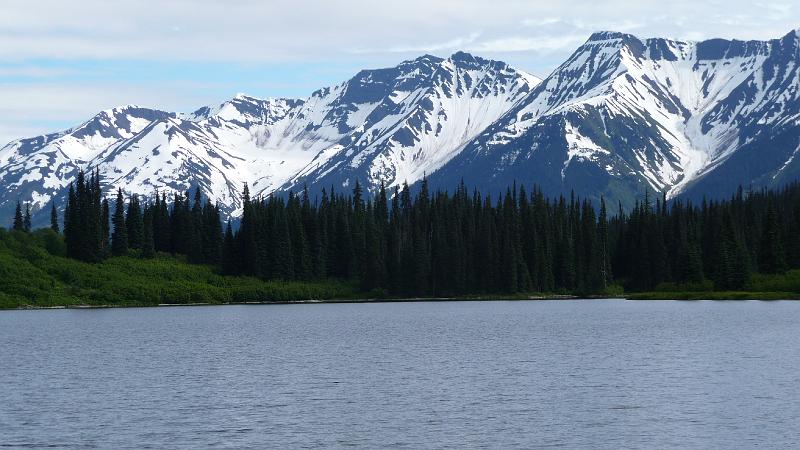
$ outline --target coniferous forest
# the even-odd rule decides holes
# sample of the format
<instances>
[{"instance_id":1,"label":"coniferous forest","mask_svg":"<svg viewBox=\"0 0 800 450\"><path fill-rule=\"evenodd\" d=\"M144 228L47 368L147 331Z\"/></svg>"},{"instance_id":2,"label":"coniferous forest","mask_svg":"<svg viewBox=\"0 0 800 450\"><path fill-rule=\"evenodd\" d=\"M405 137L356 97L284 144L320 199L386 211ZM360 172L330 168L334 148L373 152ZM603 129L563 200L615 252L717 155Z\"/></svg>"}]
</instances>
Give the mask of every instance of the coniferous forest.
<instances>
[{"instance_id":1,"label":"coniferous forest","mask_svg":"<svg viewBox=\"0 0 800 450\"><path fill-rule=\"evenodd\" d=\"M601 199L599 206L575 197L546 198L538 189L512 185L499 199L470 190L462 183L453 193L429 191L425 180L414 195L407 185L390 191L383 188L369 199L357 182L351 192L324 191L312 200L306 192L252 199L245 185L240 226L221 222L221 208L206 201L201 191L171 194L157 193L148 201L119 189L114 199L103 198L99 174L80 174L70 191L62 220L67 257L92 263L134 251L140 258L152 258L159 252L184 255L189 262L213 266L223 275L244 275L269 280L311 281L337 279L356 283L360 290L378 296L456 296L485 294L540 293L603 294L622 287L629 292L656 290L668 285L732 291L744 288L753 273L777 274L800 266L800 185L792 184L779 191L739 191L724 201L707 201L697 204L645 195L630 212L615 204L613 212ZM30 230L30 210L18 205L12 227L24 232ZM57 233L61 231L56 206L52 204L51 227Z\"/></svg>"}]
</instances>

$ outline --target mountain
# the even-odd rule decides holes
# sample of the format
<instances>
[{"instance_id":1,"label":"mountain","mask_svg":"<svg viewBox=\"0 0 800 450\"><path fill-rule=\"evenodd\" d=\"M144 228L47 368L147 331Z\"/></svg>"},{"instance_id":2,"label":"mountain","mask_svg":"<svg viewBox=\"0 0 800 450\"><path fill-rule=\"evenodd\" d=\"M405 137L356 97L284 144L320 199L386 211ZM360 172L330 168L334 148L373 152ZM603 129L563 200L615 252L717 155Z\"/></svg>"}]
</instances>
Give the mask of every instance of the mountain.
<instances>
[{"instance_id":1,"label":"mountain","mask_svg":"<svg viewBox=\"0 0 800 450\"><path fill-rule=\"evenodd\" d=\"M135 137L154 122L168 119L173 115L167 112L131 106L127 106L101 112L87 122L67 131L14 141L0 149L0 184L3 188L0 194L0 215L7 218L18 200L32 202L34 210L43 208L51 198L63 196L67 187L76 177L81 168L92 166L98 154Z\"/></svg>"},{"instance_id":2,"label":"mountain","mask_svg":"<svg viewBox=\"0 0 800 450\"><path fill-rule=\"evenodd\" d=\"M332 110L349 112L347 124L349 132L337 142L337 146L315 157L313 161L279 187L280 190L297 189L303 185L347 187L357 180L374 190L382 181L388 186L415 182L438 169L455 155L468 143L529 93L540 80L500 62L482 59L460 52L445 60L428 55L392 69L362 72L344 86L330 103Z\"/></svg>"},{"instance_id":3,"label":"mountain","mask_svg":"<svg viewBox=\"0 0 800 450\"><path fill-rule=\"evenodd\" d=\"M641 39L628 34L609 32L595 33L521 102L465 147L463 151L430 177L433 184L442 187L452 186L463 177L487 191L504 190L512 180L539 184L549 195L572 192L596 200L600 196L629 205L646 190L696 198L729 195L738 185L771 186L798 178L798 163L794 157L800 144L800 39L796 30L779 39L764 41L714 40L691 42L663 39Z\"/></svg>"},{"instance_id":4,"label":"mountain","mask_svg":"<svg viewBox=\"0 0 800 450\"><path fill-rule=\"evenodd\" d=\"M105 111L79 127L56 134L15 141L0 149L0 183L7 188L0 198L0 215L9 215L18 199L33 201L34 209L42 210L51 199L61 200L79 168L99 167L107 191L122 187L125 191L148 195L158 190L181 191L198 186L234 216L240 207L241 189L246 182L255 196L301 188L307 184L313 189L334 185L341 189L357 179L374 189L383 181L389 185L414 182L443 165L465 145L526 95L540 80L503 63L457 53L446 59L426 55L391 68L363 71L343 84L318 90L306 99L258 99L242 95L215 107L204 107L190 114L178 114L129 106Z\"/></svg>"},{"instance_id":5,"label":"mountain","mask_svg":"<svg viewBox=\"0 0 800 450\"><path fill-rule=\"evenodd\" d=\"M574 193L597 201L602 195L611 203L629 206L647 190L692 198L728 196L737 186L774 187L800 177L800 166L800 31L793 31L781 38L767 41L710 40L695 42L656 38L644 39L618 32L596 32L543 81L505 64L458 52L446 59L425 55L390 68L362 71L340 85L324 88L303 99L258 99L241 94L219 105L200 108L192 113L175 113L131 106L110 109L71 130L12 142L0 150L0 216L8 218L17 199L30 200L41 211L52 198L60 205L67 187L80 168L99 167L107 190L118 187L147 196L158 190L179 191L199 187L230 214L238 215L242 185L249 183L252 195L330 188L350 191L357 180L372 193L382 182L389 186L417 182L426 176L433 188L451 189L461 181L491 193L501 192L514 182L538 185L549 195Z\"/></svg>"}]
</instances>

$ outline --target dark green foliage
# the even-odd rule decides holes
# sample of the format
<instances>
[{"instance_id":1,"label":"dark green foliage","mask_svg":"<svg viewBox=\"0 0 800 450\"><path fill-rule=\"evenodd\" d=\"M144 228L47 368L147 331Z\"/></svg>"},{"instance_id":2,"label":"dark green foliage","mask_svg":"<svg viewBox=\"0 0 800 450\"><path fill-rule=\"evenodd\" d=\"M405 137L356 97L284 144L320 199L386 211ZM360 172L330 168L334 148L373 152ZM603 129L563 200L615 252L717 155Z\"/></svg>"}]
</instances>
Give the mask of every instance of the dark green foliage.
<instances>
[{"instance_id":1,"label":"dark green foliage","mask_svg":"<svg viewBox=\"0 0 800 450\"><path fill-rule=\"evenodd\" d=\"M764 219L762 228L761 245L759 256L759 272L770 274L784 272L787 268L784 247L785 244L782 236L780 224L778 220L778 215L774 207L772 200L770 199Z\"/></svg>"},{"instance_id":2,"label":"dark green foliage","mask_svg":"<svg viewBox=\"0 0 800 450\"><path fill-rule=\"evenodd\" d=\"M113 256L118 256L125 255L129 248L127 228L125 218L125 207L122 189L120 188L118 191L113 219L112 252Z\"/></svg>"},{"instance_id":3,"label":"dark green foliage","mask_svg":"<svg viewBox=\"0 0 800 450\"><path fill-rule=\"evenodd\" d=\"M125 223L127 234L129 248L134 249L141 249L143 244L143 239L144 227L140 201L137 195L131 195L129 199Z\"/></svg>"},{"instance_id":4,"label":"dark green foliage","mask_svg":"<svg viewBox=\"0 0 800 450\"><path fill-rule=\"evenodd\" d=\"M56 209L55 204L54 202L51 202L51 215L50 220L51 224L51 228L55 233L59 233L60 229L58 217L58 213Z\"/></svg>"},{"instance_id":5,"label":"dark green foliage","mask_svg":"<svg viewBox=\"0 0 800 450\"><path fill-rule=\"evenodd\" d=\"M102 202L101 229L101 249L103 257L107 257L108 253L110 238L110 208L108 199L104 198Z\"/></svg>"},{"instance_id":6,"label":"dark green foliage","mask_svg":"<svg viewBox=\"0 0 800 450\"><path fill-rule=\"evenodd\" d=\"M148 205L143 212L143 226L142 237L141 256L144 258L153 258L155 254L154 232L153 228L154 208Z\"/></svg>"},{"instance_id":7,"label":"dark green foliage","mask_svg":"<svg viewBox=\"0 0 800 450\"><path fill-rule=\"evenodd\" d=\"M202 212L201 224L197 232L201 234L201 262L208 264L219 265L222 260L223 236L220 213L220 207L207 202L203 207Z\"/></svg>"},{"instance_id":8,"label":"dark green foliage","mask_svg":"<svg viewBox=\"0 0 800 450\"><path fill-rule=\"evenodd\" d=\"M223 243L223 249L222 270L224 274L229 275L239 273L242 269L241 260L240 247L233 233L232 224L228 221Z\"/></svg>"},{"instance_id":9,"label":"dark green foliage","mask_svg":"<svg viewBox=\"0 0 800 450\"><path fill-rule=\"evenodd\" d=\"M80 171L75 183L70 185L67 204L65 213L64 230L68 256L87 262L98 262L105 256L107 236L107 215L101 199L102 198L99 172L93 172L87 182L84 171Z\"/></svg>"},{"instance_id":10,"label":"dark green foliage","mask_svg":"<svg viewBox=\"0 0 800 450\"><path fill-rule=\"evenodd\" d=\"M15 214L13 221L12 229L16 231L25 231L25 227L22 210L19 200L16 205Z\"/></svg>"},{"instance_id":11,"label":"dark green foliage","mask_svg":"<svg viewBox=\"0 0 800 450\"><path fill-rule=\"evenodd\" d=\"M154 306L160 304L250 302L279 302L315 299L354 298L357 294L350 284L334 281L308 282L304 283L292 282L265 281L246 277L233 277L218 275L211 266L188 264L180 259L162 253L153 259L143 260L127 256L110 258L100 263L87 263L64 257L65 251L64 238L48 228L36 230L31 233L7 233L0 227L0 308L14 308L28 306L89 305L136 306Z\"/></svg>"},{"instance_id":12,"label":"dark green foliage","mask_svg":"<svg viewBox=\"0 0 800 450\"><path fill-rule=\"evenodd\" d=\"M26 204L24 219L23 220L23 227L25 232L30 232L32 228L31 217L30 203Z\"/></svg>"},{"instance_id":13,"label":"dark green foliage","mask_svg":"<svg viewBox=\"0 0 800 450\"><path fill-rule=\"evenodd\" d=\"M303 281L338 278L377 295L412 296L448 296L537 292L592 294L619 292L622 286L631 292L665 288L696 292L698 286L728 291L747 289L754 273L778 274L800 266L800 185L791 185L779 192L737 192L730 200L693 204L645 195L628 214L621 209L611 218L601 196L598 206L572 195L550 200L535 186L531 192L515 185L495 199L475 191L471 195L462 181L453 194L441 191L431 192L423 179L415 196L406 184L389 194L383 186L368 196L357 181L350 196L322 189L321 197L312 201L307 192L252 199L245 184L239 230L229 222L223 231L220 207L204 200L201 190L173 194L171 205L163 191L142 206L137 196L131 196L127 208L120 188L113 217L112 254L126 255L129 246L145 259L157 257L158 252L182 255L190 262L217 267L223 274L249 276L265 280ZM108 256L108 201L101 201L99 175L93 173L87 182L82 172L69 192L65 215L64 240L68 257L95 263ZM25 227L21 204L17 210L23 232Z\"/></svg>"}]
</instances>

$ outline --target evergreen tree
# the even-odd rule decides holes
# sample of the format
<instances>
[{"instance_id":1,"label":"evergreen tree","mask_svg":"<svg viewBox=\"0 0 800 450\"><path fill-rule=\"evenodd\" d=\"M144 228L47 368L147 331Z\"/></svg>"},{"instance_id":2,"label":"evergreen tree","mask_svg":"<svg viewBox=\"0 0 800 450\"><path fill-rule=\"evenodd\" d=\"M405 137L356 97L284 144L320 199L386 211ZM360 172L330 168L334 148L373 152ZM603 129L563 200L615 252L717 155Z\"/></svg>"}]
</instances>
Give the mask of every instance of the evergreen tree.
<instances>
[{"instance_id":1,"label":"evergreen tree","mask_svg":"<svg viewBox=\"0 0 800 450\"><path fill-rule=\"evenodd\" d=\"M603 197L597 205L573 195L550 200L535 185L530 192L515 185L495 200L475 190L470 196L463 181L452 194L445 191L430 192L426 180L421 180L416 197L405 184L388 196L384 185L369 199L358 181L350 196L323 189L320 200L310 198L307 188L300 194L251 199L246 184L243 191L243 211L238 234L229 220L223 233L220 207L203 198L201 191L173 194L171 206L164 191L142 207L137 196L131 194L127 208L119 188L113 217L109 221L108 199L103 199L97 170L87 179L82 171L70 187L65 208L63 229L69 257L95 263L108 253L109 222L114 226L111 249L115 255L125 254L128 246L139 245L145 258L153 257L156 251L168 251L187 256L189 261L214 265L227 275L252 275L265 279L308 280L332 277L353 281L367 291L384 291L393 295L445 296L477 293L560 292L593 294L605 291L609 283L620 283L629 291L653 289L665 281L687 286L711 279L718 290L744 289L754 268L770 274L800 267L800 237L800 183L778 191L740 191L728 200L703 202L700 207L674 199L670 205L663 196L652 202L649 193L630 210L609 217ZM13 228L25 231L28 208L18 203ZM52 224L59 225L55 205L51 205Z\"/></svg>"},{"instance_id":2,"label":"evergreen tree","mask_svg":"<svg viewBox=\"0 0 800 450\"><path fill-rule=\"evenodd\" d=\"M30 203L26 203L26 204L23 227L25 232L30 232L32 228L31 212L30 207Z\"/></svg>"},{"instance_id":3,"label":"evergreen tree","mask_svg":"<svg viewBox=\"0 0 800 450\"><path fill-rule=\"evenodd\" d=\"M220 264L222 258L223 240L223 234L220 216L220 209L219 205L212 205L209 201L203 206L201 231L202 233L202 262L214 265Z\"/></svg>"},{"instance_id":4,"label":"evergreen tree","mask_svg":"<svg viewBox=\"0 0 800 450\"><path fill-rule=\"evenodd\" d=\"M764 273L780 273L785 271L787 267L784 248L785 248L778 219L778 215L773 203L772 199L768 199L767 211L764 217L760 242L759 265L759 270Z\"/></svg>"},{"instance_id":5,"label":"evergreen tree","mask_svg":"<svg viewBox=\"0 0 800 450\"><path fill-rule=\"evenodd\" d=\"M139 197L136 195L131 195L129 199L126 217L126 226L128 241L128 246L133 249L141 249L143 245L143 240L144 226Z\"/></svg>"},{"instance_id":6,"label":"evergreen tree","mask_svg":"<svg viewBox=\"0 0 800 450\"><path fill-rule=\"evenodd\" d=\"M115 209L112 221L113 225L112 250L113 255L118 256L125 255L128 250L128 239L125 218L125 208L123 190L119 188L116 201Z\"/></svg>"},{"instance_id":7,"label":"evergreen tree","mask_svg":"<svg viewBox=\"0 0 800 450\"><path fill-rule=\"evenodd\" d=\"M155 210L152 206L147 205L142 215L143 225L142 233L141 256L144 258L153 258L155 255L155 247L153 223Z\"/></svg>"},{"instance_id":8,"label":"evergreen tree","mask_svg":"<svg viewBox=\"0 0 800 450\"><path fill-rule=\"evenodd\" d=\"M60 233L60 229L58 217L58 213L56 209L54 201L51 201L51 214L50 218L51 224L51 228L54 232L59 233Z\"/></svg>"},{"instance_id":9,"label":"evergreen tree","mask_svg":"<svg viewBox=\"0 0 800 450\"><path fill-rule=\"evenodd\" d=\"M226 228L223 244L222 261L222 270L224 274L232 275L241 273L240 259L240 255L239 251L240 247L236 241L230 220L228 222Z\"/></svg>"},{"instance_id":10,"label":"evergreen tree","mask_svg":"<svg viewBox=\"0 0 800 450\"><path fill-rule=\"evenodd\" d=\"M110 231L110 210L108 199L104 198L102 202L102 209L101 228L102 232L101 237L101 248L103 256L107 256L108 251L109 247Z\"/></svg>"},{"instance_id":11,"label":"evergreen tree","mask_svg":"<svg viewBox=\"0 0 800 450\"><path fill-rule=\"evenodd\" d=\"M73 258L78 258L78 246L79 232L78 225L76 192L72 183L70 183L64 217L64 228L65 242L67 250L67 256Z\"/></svg>"},{"instance_id":12,"label":"evergreen tree","mask_svg":"<svg viewBox=\"0 0 800 450\"><path fill-rule=\"evenodd\" d=\"M240 225L238 242L240 247L238 252L241 256L242 268L243 273L249 275L260 276L262 270L258 255L259 253L256 243L256 229L258 225L258 218L256 215L256 206L251 200L248 186L246 182L242 192L242 204L243 212Z\"/></svg>"},{"instance_id":13,"label":"evergreen tree","mask_svg":"<svg viewBox=\"0 0 800 450\"><path fill-rule=\"evenodd\" d=\"M12 229L18 231L25 231L25 227L23 215L21 205L19 201L18 201L16 206L14 219L13 222Z\"/></svg>"},{"instance_id":14,"label":"evergreen tree","mask_svg":"<svg viewBox=\"0 0 800 450\"><path fill-rule=\"evenodd\" d=\"M609 251L608 221L605 200L601 195L600 204L600 208L597 229L597 233L598 243L597 247L599 268L598 269L600 280L600 288L605 291L609 282L612 280Z\"/></svg>"}]
</instances>

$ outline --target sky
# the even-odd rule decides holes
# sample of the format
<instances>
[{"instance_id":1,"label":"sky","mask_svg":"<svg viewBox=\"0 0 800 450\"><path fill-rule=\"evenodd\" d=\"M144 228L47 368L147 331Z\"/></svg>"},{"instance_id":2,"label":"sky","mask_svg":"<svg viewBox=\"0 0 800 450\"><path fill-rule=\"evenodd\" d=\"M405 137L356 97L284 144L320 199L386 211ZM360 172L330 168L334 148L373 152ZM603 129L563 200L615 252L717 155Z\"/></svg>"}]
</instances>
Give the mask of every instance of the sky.
<instances>
[{"instance_id":1,"label":"sky","mask_svg":"<svg viewBox=\"0 0 800 450\"><path fill-rule=\"evenodd\" d=\"M427 53L445 57L459 50L502 61L544 78L595 31L607 30L627 32L642 37L665 37L694 40L711 38L766 39L779 37L800 26L800 0L608 0L402 0L319 0L136 0L3 0L0 6L0 147L13 139L71 128L104 109L129 103L173 111L192 111L206 104L217 104L241 92L257 97L306 97L319 88L341 83L361 69L387 67Z\"/></svg>"}]
</instances>

